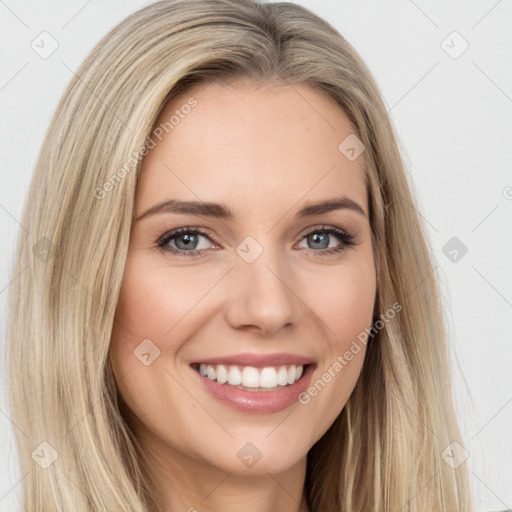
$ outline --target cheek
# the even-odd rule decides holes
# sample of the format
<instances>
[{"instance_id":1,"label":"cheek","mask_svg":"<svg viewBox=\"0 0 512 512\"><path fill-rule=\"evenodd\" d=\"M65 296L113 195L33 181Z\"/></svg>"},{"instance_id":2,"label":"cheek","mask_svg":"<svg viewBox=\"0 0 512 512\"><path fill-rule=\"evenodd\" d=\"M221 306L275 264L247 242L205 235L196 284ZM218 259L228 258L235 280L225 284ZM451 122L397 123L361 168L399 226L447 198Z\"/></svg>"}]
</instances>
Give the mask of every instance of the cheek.
<instances>
[{"instance_id":1,"label":"cheek","mask_svg":"<svg viewBox=\"0 0 512 512\"><path fill-rule=\"evenodd\" d=\"M314 282L315 286L303 289L308 291L307 302L309 306L322 321L325 327L324 331L332 349L341 350L367 328L371 326L376 294L376 277L373 259L373 255L369 253L347 261L346 265L340 265L334 273L331 268L322 275L318 273L314 276L310 276L310 282Z\"/></svg>"},{"instance_id":2,"label":"cheek","mask_svg":"<svg viewBox=\"0 0 512 512\"><path fill-rule=\"evenodd\" d=\"M362 368L366 352L366 343L372 322L376 290L376 276L372 257L354 260L340 268L335 274L331 273L320 279L316 279L315 292L310 293L307 300L318 319L318 324L322 330L323 346L322 355L317 372L305 394L298 400L308 407L312 407L311 414L323 414L323 422L318 427L317 437L321 436L327 427L332 424L347 402L356 384Z\"/></svg>"},{"instance_id":3,"label":"cheek","mask_svg":"<svg viewBox=\"0 0 512 512\"><path fill-rule=\"evenodd\" d=\"M206 290L213 285L211 276L196 275L191 280L191 273L184 271L173 272L170 279L168 269L156 267L149 262L133 256L127 263L126 269L116 314L117 329L111 345L122 343L132 351L138 343L148 338L155 341L162 352L172 352L177 339L176 332L180 330L180 338L188 336L183 331L183 327L189 324L190 318L194 316L194 308L200 301Z\"/></svg>"},{"instance_id":4,"label":"cheek","mask_svg":"<svg viewBox=\"0 0 512 512\"><path fill-rule=\"evenodd\" d=\"M150 260L131 255L128 259L119 298L111 340L109 355L118 388L124 402L128 405L129 417L140 425L139 419L144 426L171 430L179 425L178 410L183 412L183 416L190 414L196 406L194 402L182 403L183 390L170 374L176 354L189 337L193 336L197 324L194 320L194 309L207 289L212 286L211 277L190 279L190 273L175 271L169 278L169 271L155 266Z\"/></svg>"},{"instance_id":5,"label":"cheek","mask_svg":"<svg viewBox=\"0 0 512 512\"><path fill-rule=\"evenodd\" d=\"M206 306L205 294L218 282L221 276L207 268L190 270L176 268L171 272L169 268L158 266L147 257L132 254L128 257L116 312L110 346L109 355L113 371L121 393L127 403L142 397L145 401L151 389L169 385L168 376L164 370L174 365L180 350L196 333ZM180 396L180 390L175 389L176 396Z\"/></svg>"}]
</instances>

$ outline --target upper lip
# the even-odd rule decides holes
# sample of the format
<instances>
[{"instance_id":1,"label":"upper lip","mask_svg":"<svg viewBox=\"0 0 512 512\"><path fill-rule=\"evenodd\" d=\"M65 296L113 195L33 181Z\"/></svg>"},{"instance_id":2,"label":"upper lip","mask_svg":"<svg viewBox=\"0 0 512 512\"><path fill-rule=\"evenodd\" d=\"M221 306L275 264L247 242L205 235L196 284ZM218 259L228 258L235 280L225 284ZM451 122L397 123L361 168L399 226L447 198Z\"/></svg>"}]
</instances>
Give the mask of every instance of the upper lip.
<instances>
[{"instance_id":1,"label":"upper lip","mask_svg":"<svg viewBox=\"0 0 512 512\"><path fill-rule=\"evenodd\" d=\"M259 368L291 364L298 365L306 365L314 362L312 359L302 356L289 353L261 354L241 353L243 354L236 354L210 358L206 358L192 362L191 364L210 364L214 365L218 364L248 366Z\"/></svg>"}]
</instances>

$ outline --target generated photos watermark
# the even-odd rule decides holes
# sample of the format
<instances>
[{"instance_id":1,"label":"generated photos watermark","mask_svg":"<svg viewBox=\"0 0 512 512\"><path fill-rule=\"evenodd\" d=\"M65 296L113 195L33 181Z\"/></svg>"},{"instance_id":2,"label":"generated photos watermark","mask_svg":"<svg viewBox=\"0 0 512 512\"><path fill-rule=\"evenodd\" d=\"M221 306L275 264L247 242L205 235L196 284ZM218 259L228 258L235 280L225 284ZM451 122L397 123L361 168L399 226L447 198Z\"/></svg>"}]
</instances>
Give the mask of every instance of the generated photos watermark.
<instances>
[{"instance_id":1,"label":"generated photos watermark","mask_svg":"<svg viewBox=\"0 0 512 512\"><path fill-rule=\"evenodd\" d=\"M299 394L298 400L301 404L305 405L309 403L313 397L317 396L320 391L353 359L355 355L361 351L362 347L367 345L369 339L374 336L402 310L402 305L396 301L388 310L381 314L378 320L374 322L371 328L365 328L362 332L358 334L357 339L352 341L351 347L342 354L344 355L339 355L334 363L305 391Z\"/></svg>"},{"instance_id":2,"label":"generated photos watermark","mask_svg":"<svg viewBox=\"0 0 512 512\"><path fill-rule=\"evenodd\" d=\"M164 133L168 134L185 118L198 103L194 97L190 97L185 104L174 110L174 112L165 123L161 123L153 130L151 135L147 138L143 146L136 151L133 151L132 154L114 174L100 186L95 188L93 192L94 197L100 200L105 198L107 193L113 190L138 164L149 152L149 151L155 147L157 142L152 138L154 137L161 141Z\"/></svg>"}]
</instances>

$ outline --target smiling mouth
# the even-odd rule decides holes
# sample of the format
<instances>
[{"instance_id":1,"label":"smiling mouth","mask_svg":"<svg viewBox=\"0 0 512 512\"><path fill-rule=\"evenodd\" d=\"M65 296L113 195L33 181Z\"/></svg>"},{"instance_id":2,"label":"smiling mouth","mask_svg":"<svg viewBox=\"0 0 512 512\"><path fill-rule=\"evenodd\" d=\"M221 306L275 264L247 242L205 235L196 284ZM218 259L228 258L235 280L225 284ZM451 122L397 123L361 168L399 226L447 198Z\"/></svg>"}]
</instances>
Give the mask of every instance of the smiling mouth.
<instances>
[{"instance_id":1,"label":"smiling mouth","mask_svg":"<svg viewBox=\"0 0 512 512\"><path fill-rule=\"evenodd\" d=\"M256 391L260 392L273 391L286 388L291 386L302 379L307 370L312 364L301 365L289 364L259 368L248 366L213 364L205 364L195 363L190 366L204 377L220 385L225 385L247 391Z\"/></svg>"}]
</instances>

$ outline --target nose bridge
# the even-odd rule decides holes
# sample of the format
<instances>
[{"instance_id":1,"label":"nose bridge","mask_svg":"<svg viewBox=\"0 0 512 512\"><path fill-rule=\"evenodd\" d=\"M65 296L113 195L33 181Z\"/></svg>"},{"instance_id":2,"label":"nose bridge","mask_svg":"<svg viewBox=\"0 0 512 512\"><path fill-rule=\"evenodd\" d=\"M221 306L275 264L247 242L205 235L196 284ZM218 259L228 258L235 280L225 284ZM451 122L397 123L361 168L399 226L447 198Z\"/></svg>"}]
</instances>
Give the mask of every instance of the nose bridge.
<instances>
[{"instance_id":1,"label":"nose bridge","mask_svg":"<svg viewBox=\"0 0 512 512\"><path fill-rule=\"evenodd\" d=\"M248 237L238 245L229 284L226 308L227 319L233 327L250 326L256 327L268 334L298 320L299 307L297 295L293 291L293 274L285 255L272 240L270 235L260 235L258 240L254 237Z\"/></svg>"}]
</instances>

